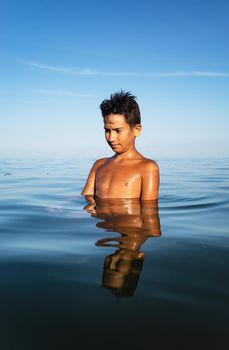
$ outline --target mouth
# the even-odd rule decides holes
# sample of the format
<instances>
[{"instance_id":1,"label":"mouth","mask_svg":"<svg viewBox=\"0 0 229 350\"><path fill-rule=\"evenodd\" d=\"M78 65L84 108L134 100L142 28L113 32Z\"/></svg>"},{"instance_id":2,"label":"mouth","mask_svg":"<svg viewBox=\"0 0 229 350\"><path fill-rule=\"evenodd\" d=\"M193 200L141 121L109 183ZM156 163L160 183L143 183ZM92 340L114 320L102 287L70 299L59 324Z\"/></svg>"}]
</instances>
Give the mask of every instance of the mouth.
<instances>
[{"instance_id":1,"label":"mouth","mask_svg":"<svg viewBox=\"0 0 229 350\"><path fill-rule=\"evenodd\" d=\"M112 149L115 149L119 146L117 144L113 144L109 143L109 144Z\"/></svg>"}]
</instances>

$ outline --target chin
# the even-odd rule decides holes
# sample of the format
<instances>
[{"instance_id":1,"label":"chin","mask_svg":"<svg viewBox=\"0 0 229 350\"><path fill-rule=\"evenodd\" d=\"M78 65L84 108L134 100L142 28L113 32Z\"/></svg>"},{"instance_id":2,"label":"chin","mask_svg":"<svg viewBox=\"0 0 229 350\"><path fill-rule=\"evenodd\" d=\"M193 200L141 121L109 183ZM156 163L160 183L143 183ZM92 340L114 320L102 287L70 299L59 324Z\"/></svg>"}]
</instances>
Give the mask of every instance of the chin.
<instances>
[{"instance_id":1,"label":"chin","mask_svg":"<svg viewBox=\"0 0 229 350\"><path fill-rule=\"evenodd\" d=\"M119 155L123 153L123 151L116 151L118 150L114 151L117 155Z\"/></svg>"}]
</instances>

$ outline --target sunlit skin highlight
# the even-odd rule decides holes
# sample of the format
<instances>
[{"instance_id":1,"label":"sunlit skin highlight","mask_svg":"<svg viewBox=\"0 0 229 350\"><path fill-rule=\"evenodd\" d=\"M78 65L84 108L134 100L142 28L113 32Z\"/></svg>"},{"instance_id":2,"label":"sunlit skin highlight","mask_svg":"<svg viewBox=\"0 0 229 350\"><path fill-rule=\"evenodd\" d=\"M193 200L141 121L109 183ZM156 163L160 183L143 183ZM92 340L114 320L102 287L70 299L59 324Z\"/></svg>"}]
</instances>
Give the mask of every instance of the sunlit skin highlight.
<instances>
[{"instance_id":1,"label":"sunlit skin highlight","mask_svg":"<svg viewBox=\"0 0 229 350\"><path fill-rule=\"evenodd\" d=\"M154 200L158 198L159 176L159 172L157 164L153 161L142 156L135 148L135 138L141 134L141 125L137 124L132 127L126 121L124 115L118 114L110 114L104 118L105 138L109 145L115 153L114 157L100 159L95 162L90 172L85 186L81 194L87 196L96 196L99 198L138 198L144 200Z\"/></svg>"}]
</instances>

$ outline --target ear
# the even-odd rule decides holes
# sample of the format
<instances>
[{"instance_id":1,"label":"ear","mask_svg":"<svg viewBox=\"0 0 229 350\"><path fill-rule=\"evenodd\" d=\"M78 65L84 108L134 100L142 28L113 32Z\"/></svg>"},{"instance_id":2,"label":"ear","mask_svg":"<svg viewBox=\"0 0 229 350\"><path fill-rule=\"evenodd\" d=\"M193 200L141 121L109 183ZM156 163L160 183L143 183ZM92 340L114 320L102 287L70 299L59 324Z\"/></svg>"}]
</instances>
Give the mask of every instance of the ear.
<instances>
[{"instance_id":1,"label":"ear","mask_svg":"<svg viewBox=\"0 0 229 350\"><path fill-rule=\"evenodd\" d=\"M134 127L134 136L136 137L140 135L142 127L141 124L136 124Z\"/></svg>"}]
</instances>

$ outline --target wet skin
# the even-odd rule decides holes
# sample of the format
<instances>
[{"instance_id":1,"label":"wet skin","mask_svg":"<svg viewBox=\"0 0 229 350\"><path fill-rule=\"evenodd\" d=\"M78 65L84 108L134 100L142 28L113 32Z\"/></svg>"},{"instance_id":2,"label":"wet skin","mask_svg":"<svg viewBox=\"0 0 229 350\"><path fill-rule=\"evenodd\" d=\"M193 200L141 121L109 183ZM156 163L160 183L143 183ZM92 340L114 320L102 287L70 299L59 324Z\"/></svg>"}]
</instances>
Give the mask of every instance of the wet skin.
<instances>
[{"instance_id":1,"label":"wet skin","mask_svg":"<svg viewBox=\"0 0 229 350\"><path fill-rule=\"evenodd\" d=\"M135 138L141 134L141 125L138 124L133 127L126 123L124 115L115 114L111 114L104 119L105 138L109 145L115 153L114 157L100 159L95 162L90 172L85 186L81 195L85 195L95 196L99 198L139 198L143 200L154 200L158 198L159 178L159 170L157 164L153 160L147 159L138 152L135 147Z\"/></svg>"}]
</instances>

